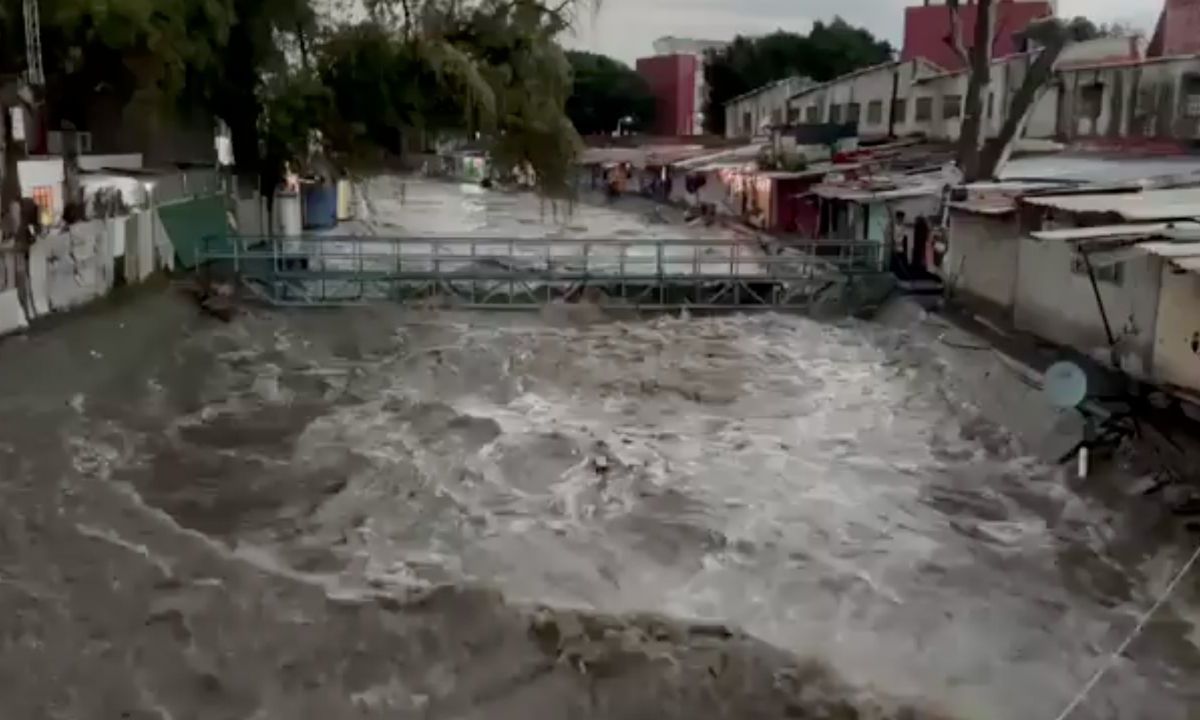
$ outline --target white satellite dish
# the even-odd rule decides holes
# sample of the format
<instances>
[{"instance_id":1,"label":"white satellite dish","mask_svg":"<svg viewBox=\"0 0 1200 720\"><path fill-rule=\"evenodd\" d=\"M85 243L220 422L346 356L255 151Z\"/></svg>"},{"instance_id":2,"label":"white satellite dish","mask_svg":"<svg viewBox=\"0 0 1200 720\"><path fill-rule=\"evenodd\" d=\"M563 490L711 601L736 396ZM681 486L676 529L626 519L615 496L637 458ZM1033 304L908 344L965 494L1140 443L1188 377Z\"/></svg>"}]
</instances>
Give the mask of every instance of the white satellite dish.
<instances>
[{"instance_id":1,"label":"white satellite dish","mask_svg":"<svg viewBox=\"0 0 1200 720\"><path fill-rule=\"evenodd\" d=\"M1043 390L1052 406L1062 409L1071 409L1076 407L1086 399L1088 387L1088 377L1082 368L1074 362L1066 361L1061 361L1051 366L1046 372Z\"/></svg>"}]
</instances>

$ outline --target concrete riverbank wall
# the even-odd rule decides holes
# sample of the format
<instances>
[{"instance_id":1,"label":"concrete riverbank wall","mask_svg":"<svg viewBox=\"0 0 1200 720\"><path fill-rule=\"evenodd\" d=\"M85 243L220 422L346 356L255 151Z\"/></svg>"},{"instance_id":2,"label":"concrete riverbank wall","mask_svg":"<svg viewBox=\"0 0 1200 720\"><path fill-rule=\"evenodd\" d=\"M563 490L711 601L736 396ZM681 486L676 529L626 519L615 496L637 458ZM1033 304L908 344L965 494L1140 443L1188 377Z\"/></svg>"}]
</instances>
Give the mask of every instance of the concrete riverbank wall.
<instances>
[{"instance_id":1,"label":"concrete riverbank wall","mask_svg":"<svg viewBox=\"0 0 1200 720\"><path fill-rule=\"evenodd\" d=\"M210 234L226 232L224 201L219 194L180 198L117 217L90 220L50 229L40 234L26 252L12 243L0 246L0 335L21 331L40 318L78 308L105 297L119 287L141 284L157 273L175 269L176 265L190 266L200 239Z\"/></svg>"}]
</instances>

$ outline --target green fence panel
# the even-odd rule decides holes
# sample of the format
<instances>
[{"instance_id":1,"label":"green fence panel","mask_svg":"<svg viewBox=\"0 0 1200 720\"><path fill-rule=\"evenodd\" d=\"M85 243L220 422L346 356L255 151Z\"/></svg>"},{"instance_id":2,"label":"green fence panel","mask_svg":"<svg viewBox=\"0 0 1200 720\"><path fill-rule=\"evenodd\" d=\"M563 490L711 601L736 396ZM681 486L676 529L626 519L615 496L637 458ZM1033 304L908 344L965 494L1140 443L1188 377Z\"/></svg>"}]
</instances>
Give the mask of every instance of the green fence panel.
<instances>
[{"instance_id":1,"label":"green fence panel","mask_svg":"<svg viewBox=\"0 0 1200 720\"><path fill-rule=\"evenodd\" d=\"M210 251L227 252L232 250L229 240L224 198L220 196L208 196L168 204L158 207L159 217L173 247L178 267L191 268L196 264L197 253L207 237Z\"/></svg>"}]
</instances>

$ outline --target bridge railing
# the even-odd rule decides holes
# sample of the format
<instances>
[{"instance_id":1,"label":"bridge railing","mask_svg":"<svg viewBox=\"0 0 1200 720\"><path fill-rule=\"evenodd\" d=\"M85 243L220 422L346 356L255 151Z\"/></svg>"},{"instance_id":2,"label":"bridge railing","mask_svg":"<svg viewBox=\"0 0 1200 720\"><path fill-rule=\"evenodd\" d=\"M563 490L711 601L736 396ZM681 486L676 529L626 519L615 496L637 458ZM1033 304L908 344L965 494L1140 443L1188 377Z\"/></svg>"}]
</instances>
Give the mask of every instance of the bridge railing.
<instances>
[{"instance_id":1,"label":"bridge railing","mask_svg":"<svg viewBox=\"0 0 1200 720\"><path fill-rule=\"evenodd\" d=\"M831 272L847 274L878 273L886 269L884 249L879 243L815 241L791 245L781 251L769 252L757 244L720 239L676 239L630 240L559 238L393 237L328 235L316 237L286 238L258 236L237 236L202 244L196 262L224 261L233 264L236 271L318 274L322 273L411 276L536 274L547 279L578 279L605 276L671 278L719 277L806 278Z\"/></svg>"},{"instance_id":2,"label":"bridge railing","mask_svg":"<svg viewBox=\"0 0 1200 720\"><path fill-rule=\"evenodd\" d=\"M885 261L881 246L870 243L819 243L771 252L756 244L723 239L629 239L329 236L291 238L236 236L203 243L196 263L230 272L273 304L343 304L383 298L408 301L451 297L459 306L528 308L589 294L617 304L646 308L701 307L794 307L810 305L815 297L836 284L851 284L858 275L879 276Z\"/></svg>"}]
</instances>

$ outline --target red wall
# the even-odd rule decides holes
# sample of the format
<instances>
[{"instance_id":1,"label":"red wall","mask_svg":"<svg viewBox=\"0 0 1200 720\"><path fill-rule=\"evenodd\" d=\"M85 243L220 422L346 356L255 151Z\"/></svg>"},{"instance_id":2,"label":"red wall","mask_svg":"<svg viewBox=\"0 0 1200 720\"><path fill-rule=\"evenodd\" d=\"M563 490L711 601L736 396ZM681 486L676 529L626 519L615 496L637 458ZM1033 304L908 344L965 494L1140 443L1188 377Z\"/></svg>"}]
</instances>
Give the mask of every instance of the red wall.
<instances>
[{"instance_id":1,"label":"red wall","mask_svg":"<svg viewBox=\"0 0 1200 720\"><path fill-rule=\"evenodd\" d=\"M947 70L963 69L964 64L953 48L949 39L951 35L950 9L942 4L907 8L905 12L905 27L904 44L901 59L907 61L924 58ZM993 49L995 58L1018 52L1017 35L1035 20L1052 14L1053 10L1048 2L1001 0L997 15L997 39ZM967 48L972 47L977 6L964 3L961 9L960 20L964 42Z\"/></svg>"},{"instance_id":2,"label":"red wall","mask_svg":"<svg viewBox=\"0 0 1200 720\"><path fill-rule=\"evenodd\" d=\"M1166 56L1200 53L1200 0L1166 0L1155 35L1151 54Z\"/></svg>"},{"instance_id":3,"label":"red wall","mask_svg":"<svg viewBox=\"0 0 1200 720\"><path fill-rule=\"evenodd\" d=\"M637 71L647 82L656 100L656 116L653 130L654 134L670 136L694 134L693 124L695 113L695 91L699 63L695 55L664 55L639 59L636 64Z\"/></svg>"}]
</instances>

